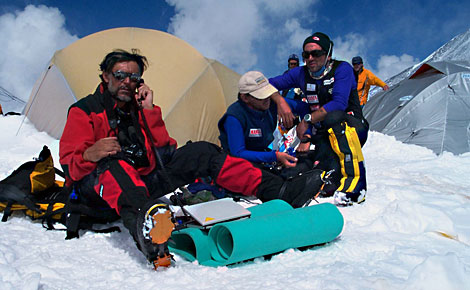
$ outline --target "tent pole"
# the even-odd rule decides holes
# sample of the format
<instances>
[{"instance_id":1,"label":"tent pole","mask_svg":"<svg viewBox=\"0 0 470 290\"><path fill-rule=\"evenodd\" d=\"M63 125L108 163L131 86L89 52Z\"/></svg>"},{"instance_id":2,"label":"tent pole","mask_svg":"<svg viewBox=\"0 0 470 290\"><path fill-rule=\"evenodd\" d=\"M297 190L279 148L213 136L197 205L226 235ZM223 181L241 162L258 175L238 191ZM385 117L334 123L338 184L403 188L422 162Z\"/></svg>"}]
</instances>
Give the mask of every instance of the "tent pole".
<instances>
[{"instance_id":1,"label":"tent pole","mask_svg":"<svg viewBox=\"0 0 470 290\"><path fill-rule=\"evenodd\" d=\"M26 109L24 116L16 133L16 136L18 136L20 130L25 120L30 108L31 108L33 104L40 89L41 88L44 81L52 66L53 65L49 65L49 66L46 73L45 74L36 92L31 101L31 103L29 107L24 109Z\"/></svg>"}]
</instances>

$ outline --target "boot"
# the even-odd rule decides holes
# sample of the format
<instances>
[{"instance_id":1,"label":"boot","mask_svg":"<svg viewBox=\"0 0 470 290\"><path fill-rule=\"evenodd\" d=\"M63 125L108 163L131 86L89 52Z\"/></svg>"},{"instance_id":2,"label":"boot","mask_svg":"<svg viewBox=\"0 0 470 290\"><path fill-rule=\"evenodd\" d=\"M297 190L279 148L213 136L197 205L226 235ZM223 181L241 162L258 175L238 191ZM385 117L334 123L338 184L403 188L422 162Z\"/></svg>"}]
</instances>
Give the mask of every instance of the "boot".
<instances>
[{"instance_id":1,"label":"boot","mask_svg":"<svg viewBox=\"0 0 470 290\"><path fill-rule=\"evenodd\" d=\"M334 204L338 206L350 206L354 204L352 203L357 203L359 204L365 201L366 195L366 190L364 189L359 192L344 192L336 191L334 194Z\"/></svg>"},{"instance_id":2,"label":"boot","mask_svg":"<svg viewBox=\"0 0 470 290\"><path fill-rule=\"evenodd\" d=\"M168 246L168 242L175 227L173 215L168 205L154 201L146 204L139 212L137 216L135 238L138 248L146 257L149 262L153 264L155 271L162 267L167 267L171 266L172 256L169 251Z\"/></svg>"},{"instance_id":3,"label":"boot","mask_svg":"<svg viewBox=\"0 0 470 290\"><path fill-rule=\"evenodd\" d=\"M303 207L309 203L313 199L317 196L326 180L323 178L326 176L326 172L319 169L315 169L307 172L300 173L295 177L289 179L284 182L279 193L279 198L284 200L290 204L295 208Z\"/></svg>"}]
</instances>

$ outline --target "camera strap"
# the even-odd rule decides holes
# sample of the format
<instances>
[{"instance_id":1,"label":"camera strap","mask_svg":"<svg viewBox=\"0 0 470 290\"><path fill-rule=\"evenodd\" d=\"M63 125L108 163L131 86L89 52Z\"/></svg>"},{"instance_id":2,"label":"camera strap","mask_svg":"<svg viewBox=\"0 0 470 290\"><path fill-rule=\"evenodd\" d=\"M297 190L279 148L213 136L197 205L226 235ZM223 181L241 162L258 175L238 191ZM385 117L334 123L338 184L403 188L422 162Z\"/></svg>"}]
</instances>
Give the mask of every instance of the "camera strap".
<instances>
[{"instance_id":1,"label":"camera strap","mask_svg":"<svg viewBox=\"0 0 470 290\"><path fill-rule=\"evenodd\" d=\"M105 90L103 96L104 94L104 104L103 104L108 118L108 122L111 128L116 134L117 137L116 127L117 129L117 119L114 107L116 103L113 100L111 95L108 90Z\"/></svg>"},{"instance_id":2,"label":"camera strap","mask_svg":"<svg viewBox=\"0 0 470 290\"><path fill-rule=\"evenodd\" d=\"M142 119L144 125L144 129L150 141L152 148L154 154L158 164L161 166L161 170L163 177L168 184L171 188L175 188L172 181L169 176L164 163L158 150L156 146L145 116L141 104L138 104L138 109ZM185 216L191 217L185 208L182 200L183 198L182 196L185 189L183 188L179 188L181 193L177 192L175 193L177 203L180 207L182 211Z\"/></svg>"},{"instance_id":3,"label":"camera strap","mask_svg":"<svg viewBox=\"0 0 470 290\"><path fill-rule=\"evenodd\" d=\"M119 142L125 141L130 144L120 144L123 145L130 145L133 143L137 145L142 149L145 150L145 141L137 116L135 105L131 102L129 113L122 110L117 107L116 104L108 90L105 90L104 95L104 107L108 118L108 122L112 130L119 139ZM123 132L126 138L122 141L119 137L123 135L123 134L119 132ZM135 130L128 129L133 126ZM118 112L119 109L122 112Z\"/></svg>"}]
</instances>

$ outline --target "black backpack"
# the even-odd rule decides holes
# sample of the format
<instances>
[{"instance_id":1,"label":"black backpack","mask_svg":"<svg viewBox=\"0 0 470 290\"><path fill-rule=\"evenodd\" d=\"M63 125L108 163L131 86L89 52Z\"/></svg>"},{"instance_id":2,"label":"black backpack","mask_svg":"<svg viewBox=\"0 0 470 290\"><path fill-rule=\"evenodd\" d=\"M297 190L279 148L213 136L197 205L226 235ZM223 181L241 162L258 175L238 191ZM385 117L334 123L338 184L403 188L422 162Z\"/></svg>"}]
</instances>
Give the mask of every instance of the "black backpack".
<instances>
[{"instance_id":1,"label":"black backpack","mask_svg":"<svg viewBox=\"0 0 470 290\"><path fill-rule=\"evenodd\" d=\"M65 225L67 232L66 240L77 237L80 229L89 230L96 232L105 232L120 231L119 227L111 227L99 230L93 228L93 224L104 224L115 221L120 218L115 210L109 207L104 200L100 199L101 202L96 202L96 198L87 198L87 194L96 194L76 191L73 185L69 187L64 186L64 182L55 180L56 174L64 178L62 171L54 167L51 153L47 146L44 146L38 157L23 164L10 175L0 182L0 212L3 211L2 222L6 222L13 212L21 211L34 220L41 220L44 227L50 230L57 229L54 225L58 223ZM95 201L90 204L90 200Z\"/></svg>"}]
</instances>

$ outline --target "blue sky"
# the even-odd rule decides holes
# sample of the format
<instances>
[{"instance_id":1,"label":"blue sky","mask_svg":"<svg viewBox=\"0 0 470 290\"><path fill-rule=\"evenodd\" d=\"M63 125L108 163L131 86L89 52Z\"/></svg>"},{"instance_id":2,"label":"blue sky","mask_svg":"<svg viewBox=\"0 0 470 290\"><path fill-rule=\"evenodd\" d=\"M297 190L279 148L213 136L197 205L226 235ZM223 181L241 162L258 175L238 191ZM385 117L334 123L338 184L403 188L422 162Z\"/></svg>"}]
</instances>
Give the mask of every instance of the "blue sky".
<instances>
[{"instance_id":1,"label":"blue sky","mask_svg":"<svg viewBox=\"0 0 470 290\"><path fill-rule=\"evenodd\" d=\"M349 61L355 55L363 56L366 66L385 79L422 60L453 37L470 29L470 0L452 1L435 0L425 1L398 0L394 1L344 1L340 0L320 1L294 0L290 1L270 0L203 1L191 0L120 1L20 0L1 1L0 8L0 39L7 41L0 59L0 85L22 98L30 88L55 50L62 48L79 38L109 28L128 26L156 29L171 33L190 43L206 57L213 58L240 73L250 70L259 70L269 77L282 73L287 68L287 56L292 53L300 54L303 40L309 35L317 31L327 33L335 43L334 57ZM16 78L17 85L11 83L11 78Z\"/></svg>"}]
</instances>

